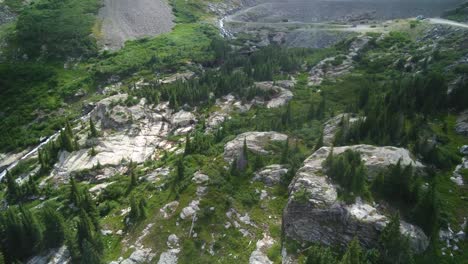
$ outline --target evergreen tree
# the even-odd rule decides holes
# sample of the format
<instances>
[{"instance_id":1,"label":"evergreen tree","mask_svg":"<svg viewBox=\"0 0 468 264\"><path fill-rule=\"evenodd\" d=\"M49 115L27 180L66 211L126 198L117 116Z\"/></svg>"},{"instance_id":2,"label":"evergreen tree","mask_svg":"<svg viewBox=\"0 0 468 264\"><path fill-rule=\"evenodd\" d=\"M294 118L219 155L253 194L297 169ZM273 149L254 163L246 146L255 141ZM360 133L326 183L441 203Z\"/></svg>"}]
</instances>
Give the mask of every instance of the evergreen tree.
<instances>
[{"instance_id":1,"label":"evergreen tree","mask_svg":"<svg viewBox=\"0 0 468 264\"><path fill-rule=\"evenodd\" d=\"M130 211L128 216L131 222L135 222L140 219L141 215L140 208L139 204L134 196L133 195L130 199Z\"/></svg>"},{"instance_id":2,"label":"evergreen tree","mask_svg":"<svg viewBox=\"0 0 468 264\"><path fill-rule=\"evenodd\" d=\"M101 254L97 251L92 243L85 239L82 243L82 253L81 262L79 263L86 264L99 264L103 263L103 262L101 258Z\"/></svg>"},{"instance_id":3,"label":"evergreen tree","mask_svg":"<svg viewBox=\"0 0 468 264\"><path fill-rule=\"evenodd\" d=\"M359 241L356 236L350 243L348 246L347 250L340 262L340 264L364 264L363 253L359 243Z\"/></svg>"},{"instance_id":4,"label":"evergreen tree","mask_svg":"<svg viewBox=\"0 0 468 264\"><path fill-rule=\"evenodd\" d=\"M177 162L177 172L175 182L178 184L184 179L185 175L185 168L183 160L183 158L180 158Z\"/></svg>"},{"instance_id":5,"label":"evergreen tree","mask_svg":"<svg viewBox=\"0 0 468 264\"><path fill-rule=\"evenodd\" d=\"M264 167L264 164L262 156L257 154L256 156L255 154L255 161L254 159L253 169L256 171Z\"/></svg>"},{"instance_id":6,"label":"evergreen tree","mask_svg":"<svg viewBox=\"0 0 468 264\"><path fill-rule=\"evenodd\" d=\"M67 122L65 128L60 131L60 136L61 147L66 150L66 151L71 152L77 149L78 149L77 143L76 142L74 138L73 132L72 130L69 122Z\"/></svg>"},{"instance_id":7,"label":"evergreen tree","mask_svg":"<svg viewBox=\"0 0 468 264\"><path fill-rule=\"evenodd\" d=\"M47 248L55 248L61 246L64 241L65 237L65 224L63 216L53 208L49 206L45 206L42 211L42 220L45 228L44 231L45 236L44 237L44 246Z\"/></svg>"},{"instance_id":8,"label":"evergreen tree","mask_svg":"<svg viewBox=\"0 0 468 264\"><path fill-rule=\"evenodd\" d=\"M23 253L27 256L35 254L41 250L43 236L42 229L35 215L30 211L20 206L20 212L22 216L23 229L24 235L22 243Z\"/></svg>"},{"instance_id":9,"label":"evergreen tree","mask_svg":"<svg viewBox=\"0 0 468 264\"><path fill-rule=\"evenodd\" d=\"M191 144L190 140L190 136L188 133L186 136L185 143L186 141L184 155L187 156L185 155L190 155L192 152Z\"/></svg>"},{"instance_id":10,"label":"evergreen tree","mask_svg":"<svg viewBox=\"0 0 468 264\"><path fill-rule=\"evenodd\" d=\"M7 190L7 198L9 202L14 202L18 201L21 197L21 190L20 186L19 186L11 173L7 170L5 177L6 178Z\"/></svg>"},{"instance_id":11,"label":"evergreen tree","mask_svg":"<svg viewBox=\"0 0 468 264\"><path fill-rule=\"evenodd\" d=\"M74 177L71 177L70 180L70 187L69 200L75 207L79 207L81 202L79 190L75 180Z\"/></svg>"},{"instance_id":12,"label":"evergreen tree","mask_svg":"<svg viewBox=\"0 0 468 264\"><path fill-rule=\"evenodd\" d=\"M130 183L129 190L130 190L137 186L138 184L138 178L136 173L134 169L130 169Z\"/></svg>"},{"instance_id":13,"label":"evergreen tree","mask_svg":"<svg viewBox=\"0 0 468 264\"><path fill-rule=\"evenodd\" d=\"M317 141L314 147L315 152L316 151L322 147L323 147L324 144L323 139L324 139L323 136L324 138L323 132L321 132Z\"/></svg>"},{"instance_id":14,"label":"evergreen tree","mask_svg":"<svg viewBox=\"0 0 468 264\"><path fill-rule=\"evenodd\" d=\"M319 105L316 110L315 116L318 120L322 120L325 116L325 111L326 103L325 96L322 95L321 101L320 101Z\"/></svg>"},{"instance_id":15,"label":"evergreen tree","mask_svg":"<svg viewBox=\"0 0 468 264\"><path fill-rule=\"evenodd\" d=\"M408 238L404 236L400 233L400 218L398 214L391 217L390 221L383 230L379 238L380 263L397 264L409 264L414 263L413 257L411 251Z\"/></svg>"},{"instance_id":16,"label":"evergreen tree","mask_svg":"<svg viewBox=\"0 0 468 264\"><path fill-rule=\"evenodd\" d=\"M90 137L94 138L97 137L98 137L98 132L94 123L92 119L93 118L88 119L91 121L89 121L90 125Z\"/></svg>"}]
</instances>

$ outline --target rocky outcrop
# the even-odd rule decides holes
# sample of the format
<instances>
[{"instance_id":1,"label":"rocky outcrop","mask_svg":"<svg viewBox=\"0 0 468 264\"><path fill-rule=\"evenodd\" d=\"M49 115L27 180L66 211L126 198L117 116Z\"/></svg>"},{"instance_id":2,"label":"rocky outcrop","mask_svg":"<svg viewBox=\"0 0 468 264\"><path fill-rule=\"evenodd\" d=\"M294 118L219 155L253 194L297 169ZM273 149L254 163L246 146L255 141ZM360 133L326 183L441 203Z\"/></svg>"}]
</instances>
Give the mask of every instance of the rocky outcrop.
<instances>
[{"instance_id":1,"label":"rocky outcrop","mask_svg":"<svg viewBox=\"0 0 468 264\"><path fill-rule=\"evenodd\" d=\"M463 175L463 171L468 170L468 158L466 157L465 156L462 160L461 164L457 165L450 179L456 184L460 186L464 185Z\"/></svg>"},{"instance_id":2,"label":"rocky outcrop","mask_svg":"<svg viewBox=\"0 0 468 264\"><path fill-rule=\"evenodd\" d=\"M155 254L153 253L152 253L151 249L137 249L131 254L129 258L126 259L115 261L110 262L110 264L137 264L150 263L153 258L154 258Z\"/></svg>"},{"instance_id":3,"label":"rocky outcrop","mask_svg":"<svg viewBox=\"0 0 468 264\"><path fill-rule=\"evenodd\" d=\"M72 173L93 168L98 165L107 166L116 166L121 164L123 160L141 163L149 159L158 159L164 151L174 152L177 148L176 143L167 140L167 136L172 132L176 135L188 133L193 129L196 119L193 113L182 110L176 113L171 110L168 103L164 102L157 105L147 105L144 99L132 106L126 106L127 94L118 94L97 102L95 109L89 114L100 131L100 136L96 138L87 138L88 132L85 124L81 127L79 144L87 148L70 153L64 152L60 153L59 160L52 173L52 177L66 179ZM94 148L94 152L91 156L90 148Z\"/></svg>"},{"instance_id":4,"label":"rocky outcrop","mask_svg":"<svg viewBox=\"0 0 468 264\"><path fill-rule=\"evenodd\" d=\"M33 257L26 262L28 264L66 264L71 263L71 258L70 253L67 247L66 246L62 246L62 247L50 250L46 255L42 256L37 256Z\"/></svg>"},{"instance_id":5,"label":"rocky outcrop","mask_svg":"<svg viewBox=\"0 0 468 264\"><path fill-rule=\"evenodd\" d=\"M468 110L463 111L465 112L460 113L457 119L456 126L455 124L455 129L457 133L466 136L468 136Z\"/></svg>"},{"instance_id":6,"label":"rocky outcrop","mask_svg":"<svg viewBox=\"0 0 468 264\"><path fill-rule=\"evenodd\" d=\"M283 175L287 174L288 170L287 168L281 165L275 164L276 165L272 165L265 167L259 171L255 173L253 180L255 181L259 181L263 182L268 186L273 186L279 184Z\"/></svg>"},{"instance_id":7,"label":"rocky outcrop","mask_svg":"<svg viewBox=\"0 0 468 264\"><path fill-rule=\"evenodd\" d=\"M326 146L332 146L335 138L336 133L339 131L341 125L343 120L349 120L349 125L350 125L360 120L360 118L349 113L344 113L336 116L327 121L324 125L323 134L323 144Z\"/></svg>"},{"instance_id":8,"label":"rocky outcrop","mask_svg":"<svg viewBox=\"0 0 468 264\"><path fill-rule=\"evenodd\" d=\"M269 99L264 101L264 100L260 98L255 98L253 102L258 105L263 105L268 108L276 108L282 106L286 104L293 98L293 93L289 90L294 87L295 83L294 81L290 81L284 80L286 81L268 82L261 82L255 83L256 88L266 93L269 93L271 98L267 98Z\"/></svg>"},{"instance_id":9,"label":"rocky outcrop","mask_svg":"<svg viewBox=\"0 0 468 264\"><path fill-rule=\"evenodd\" d=\"M245 141L248 149L253 152L261 155L265 155L270 152L265 149L271 142L282 142L286 141L288 137L287 135L275 132L247 132L237 136L234 140L230 141L225 145L224 150L224 158L226 162L231 163L239 154L242 151L244 142Z\"/></svg>"},{"instance_id":10,"label":"rocky outcrop","mask_svg":"<svg viewBox=\"0 0 468 264\"><path fill-rule=\"evenodd\" d=\"M304 162L304 166L299 170L290 186L290 197L284 212L283 222L285 234L289 237L300 241L319 242L327 245L344 246L357 236L362 244L367 247L375 246L381 231L388 222L388 218L373 205L358 200L353 204L347 205L338 199L336 186L325 176L322 164L332 148L324 147L317 151ZM369 177L374 177L378 172L399 161L404 165L412 164L415 168L423 168L422 164L412 158L406 149L391 147L377 147L365 145L334 148L334 153L338 154L350 149L361 153L361 157L369 172ZM428 245L428 239L421 229L402 221L400 228L403 234L408 235L413 249L417 252L423 252ZM306 196L302 198L298 200L299 196Z\"/></svg>"},{"instance_id":11,"label":"rocky outcrop","mask_svg":"<svg viewBox=\"0 0 468 264\"><path fill-rule=\"evenodd\" d=\"M190 112L189 112L182 110L173 115L172 118L172 122L171 120L172 125L178 128L180 127L184 127L195 124L196 123L196 119L195 115Z\"/></svg>"},{"instance_id":12,"label":"rocky outcrop","mask_svg":"<svg viewBox=\"0 0 468 264\"><path fill-rule=\"evenodd\" d=\"M208 130L211 130L219 125L229 118L230 114L235 111L242 112L248 111L253 105L262 106L269 108L274 108L282 106L286 104L293 98L293 94L291 90L295 86L295 81L287 80L281 80L283 81L267 82L259 82L255 83L255 87L260 90L266 95L262 96L257 96L248 102L244 102L236 98L234 95L230 94L217 99L215 104L218 109L210 114L206 123Z\"/></svg>"},{"instance_id":13,"label":"rocky outcrop","mask_svg":"<svg viewBox=\"0 0 468 264\"><path fill-rule=\"evenodd\" d=\"M324 59L311 69L309 76L309 85L320 85L325 79L329 79L333 80L344 75L349 73L354 68L353 63L353 58L369 43L370 39L369 37L361 37L358 38L350 44L349 53L345 55L338 56Z\"/></svg>"},{"instance_id":14,"label":"rocky outcrop","mask_svg":"<svg viewBox=\"0 0 468 264\"><path fill-rule=\"evenodd\" d=\"M265 234L264 233L264 238L256 242L256 250L252 252L252 253L249 259L249 264L273 264L273 262L268 258L267 253L268 249L272 247L275 242L269 235Z\"/></svg>"}]
</instances>

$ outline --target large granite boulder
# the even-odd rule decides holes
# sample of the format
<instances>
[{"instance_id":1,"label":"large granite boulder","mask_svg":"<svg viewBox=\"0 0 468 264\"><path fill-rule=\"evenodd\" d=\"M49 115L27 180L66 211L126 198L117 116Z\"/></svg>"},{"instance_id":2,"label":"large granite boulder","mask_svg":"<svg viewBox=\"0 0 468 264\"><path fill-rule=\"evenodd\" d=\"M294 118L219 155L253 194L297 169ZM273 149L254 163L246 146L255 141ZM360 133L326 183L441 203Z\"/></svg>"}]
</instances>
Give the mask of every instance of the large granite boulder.
<instances>
[{"instance_id":1,"label":"large granite boulder","mask_svg":"<svg viewBox=\"0 0 468 264\"><path fill-rule=\"evenodd\" d=\"M290 238L301 241L318 242L327 245L340 246L345 247L356 235L365 247L374 247L381 232L388 222L388 217L374 206L357 199L354 204L348 205L339 200L336 187L325 174L322 165L331 150L329 147L323 147L317 151L306 160L303 167L299 169L290 187L290 197L284 212L283 223L285 234ZM400 160L403 165L411 164L417 168L422 168L422 164L412 158L407 150L393 147L377 147L365 145L334 148L334 153L339 154L348 149L360 152L364 163L369 172L369 176L373 177L380 171L392 164L396 164ZM421 229L417 227L402 221L400 228L402 233L409 236L412 247L415 252L423 252L427 247L429 242L427 237Z\"/></svg>"},{"instance_id":2,"label":"large granite boulder","mask_svg":"<svg viewBox=\"0 0 468 264\"><path fill-rule=\"evenodd\" d=\"M275 142L282 142L286 141L288 137L287 135L275 132L247 132L237 136L236 138L226 144L224 148L224 158L226 162L231 163L239 154L243 150L244 140L245 140L248 149L253 152L258 154L265 155L269 153L265 148L269 143Z\"/></svg>"}]
</instances>

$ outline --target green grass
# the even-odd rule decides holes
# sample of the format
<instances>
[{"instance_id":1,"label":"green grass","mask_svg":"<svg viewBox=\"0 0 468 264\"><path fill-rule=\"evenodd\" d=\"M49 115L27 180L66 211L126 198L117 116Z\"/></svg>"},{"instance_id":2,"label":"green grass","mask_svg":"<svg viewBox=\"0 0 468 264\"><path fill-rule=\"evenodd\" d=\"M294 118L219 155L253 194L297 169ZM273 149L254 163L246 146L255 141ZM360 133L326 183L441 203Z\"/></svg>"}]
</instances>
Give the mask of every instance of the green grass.
<instances>
[{"instance_id":1,"label":"green grass","mask_svg":"<svg viewBox=\"0 0 468 264\"><path fill-rule=\"evenodd\" d=\"M107 76L112 74L125 75L145 69L151 69L155 72L166 71L172 71L182 66L188 66L189 63L205 63L214 59L214 55L210 50L212 39L216 37L217 31L212 27L208 25L196 24L182 24L176 26L172 32L150 39L143 39L135 41L127 42L125 47L116 53L106 54L96 59L96 63L93 66L98 76Z\"/></svg>"}]
</instances>

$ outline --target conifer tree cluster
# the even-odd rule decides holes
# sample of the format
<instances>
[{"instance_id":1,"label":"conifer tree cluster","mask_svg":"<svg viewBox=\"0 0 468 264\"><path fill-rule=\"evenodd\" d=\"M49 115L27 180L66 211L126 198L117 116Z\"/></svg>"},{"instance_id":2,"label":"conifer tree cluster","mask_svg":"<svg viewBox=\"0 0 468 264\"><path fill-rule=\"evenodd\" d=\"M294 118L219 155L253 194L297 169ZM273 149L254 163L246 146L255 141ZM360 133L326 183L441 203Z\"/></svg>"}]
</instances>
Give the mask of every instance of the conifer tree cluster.
<instances>
[{"instance_id":1,"label":"conifer tree cluster","mask_svg":"<svg viewBox=\"0 0 468 264\"><path fill-rule=\"evenodd\" d=\"M0 233L2 238L1 243L2 252L6 263L14 263L17 261L21 261L28 257L38 253L46 249L54 248L63 244L65 237L65 229L63 216L58 212L47 205L39 211L28 209L21 206L17 207L11 206L3 212L0 218Z\"/></svg>"}]
</instances>

